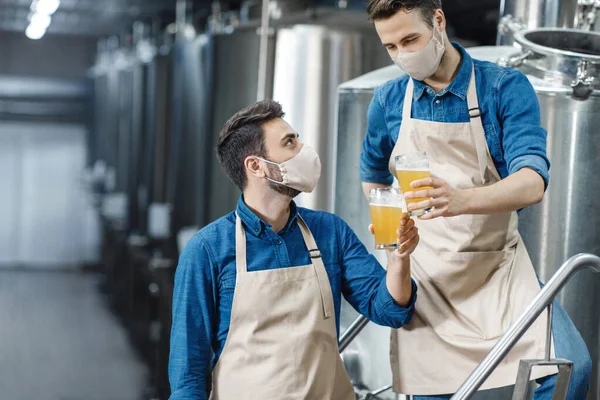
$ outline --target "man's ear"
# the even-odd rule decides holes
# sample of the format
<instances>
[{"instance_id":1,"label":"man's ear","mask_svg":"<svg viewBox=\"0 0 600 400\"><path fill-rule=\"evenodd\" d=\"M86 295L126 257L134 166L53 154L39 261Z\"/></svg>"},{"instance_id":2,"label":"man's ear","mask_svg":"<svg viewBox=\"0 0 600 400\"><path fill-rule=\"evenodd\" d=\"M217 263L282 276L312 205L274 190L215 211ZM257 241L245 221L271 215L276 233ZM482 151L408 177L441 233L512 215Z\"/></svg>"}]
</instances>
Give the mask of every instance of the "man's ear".
<instances>
[{"instance_id":1,"label":"man's ear","mask_svg":"<svg viewBox=\"0 0 600 400\"><path fill-rule=\"evenodd\" d=\"M260 160L256 157L252 156L248 156L244 161L245 170L250 174L258 178L264 178L265 176L264 168L262 168L261 164L261 160Z\"/></svg>"},{"instance_id":2,"label":"man's ear","mask_svg":"<svg viewBox=\"0 0 600 400\"><path fill-rule=\"evenodd\" d=\"M444 12L440 9L436 9L434 13L435 23L436 21L436 27L439 27L439 30L442 32L446 30L446 20Z\"/></svg>"}]
</instances>

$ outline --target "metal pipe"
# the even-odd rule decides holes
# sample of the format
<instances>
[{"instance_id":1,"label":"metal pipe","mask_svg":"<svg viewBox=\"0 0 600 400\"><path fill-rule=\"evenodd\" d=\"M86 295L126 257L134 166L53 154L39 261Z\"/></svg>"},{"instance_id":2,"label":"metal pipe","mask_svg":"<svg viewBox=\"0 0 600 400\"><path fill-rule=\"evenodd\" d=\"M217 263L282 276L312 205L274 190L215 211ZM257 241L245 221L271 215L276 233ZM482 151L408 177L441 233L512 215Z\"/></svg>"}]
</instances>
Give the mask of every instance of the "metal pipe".
<instances>
[{"instance_id":1,"label":"metal pipe","mask_svg":"<svg viewBox=\"0 0 600 400\"><path fill-rule=\"evenodd\" d=\"M552 315L553 307L552 302L548 305L547 309L548 313L547 323L546 342L546 348L545 357L546 361L550 361L551 357L551 353L552 333Z\"/></svg>"},{"instance_id":2,"label":"metal pipe","mask_svg":"<svg viewBox=\"0 0 600 400\"><path fill-rule=\"evenodd\" d=\"M452 397L451 400L465 400L470 398L480 387L511 350L518 341L548 305L552 303L553 299L575 273L582 269L592 269L600 274L600 257L590 254L579 254L568 259L548 282L536 297L532 303L513 326L508 330Z\"/></svg>"},{"instance_id":3,"label":"metal pipe","mask_svg":"<svg viewBox=\"0 0 600 400\"><path fill-rule=\"evenodd\" d=\"M346 329L346 330L340 337L339 352L342 353L354 339L365 327L369 322L367 318L361 315Z\"/></svg>"},{"instance_id":4,"label":"metal pipe","mask_svg":"<svg viewBox=\"0 0 600 400\"><path fill-rule=\"evenodd\" d=\"M257 101L265 100L267 88L269 47L270 24L269 5L270 0L263 0L262 4L261 25L259 30L260 34L259 61L258 78Z\"/></svg>"}]
</instances>

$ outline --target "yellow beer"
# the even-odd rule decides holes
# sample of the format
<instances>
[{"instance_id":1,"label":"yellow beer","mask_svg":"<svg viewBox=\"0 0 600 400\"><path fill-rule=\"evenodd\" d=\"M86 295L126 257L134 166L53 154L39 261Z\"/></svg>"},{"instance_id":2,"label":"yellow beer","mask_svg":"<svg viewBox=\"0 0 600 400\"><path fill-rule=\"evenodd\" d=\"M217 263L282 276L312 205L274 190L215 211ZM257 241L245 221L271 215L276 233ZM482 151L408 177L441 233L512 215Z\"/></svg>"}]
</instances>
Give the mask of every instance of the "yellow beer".
<instances>
[{"instance_id":1,"label":"yellow beer","mask_svg":"<svg viewBox=\"0 0 600 400\"><path fill-rule=\"evenodd\" d=\"M411 191L432 189L432 187L426 186L415 189L411 187L411 183L414 181L430 177L430 170L407 170L397 169L396 172L400 187L403 193L407 193ZM408 199L406 203L414 203L424 201L429 199L427 198Z\"/></svg>"},{"instance_id":2,"label":"yellow beer","mask_svg":"<svg viewBox=\"0 0 600 400\"><path fill-rule=\"evenodd\" d=\"M375 245L377 249L386 248L393 248L398 246L397 241L398 235L397 230L401 227L400 223L403 211L400 207L376 205L371 204L370 207L371 218L375 234Z\"/></svg>"}]
</instances>

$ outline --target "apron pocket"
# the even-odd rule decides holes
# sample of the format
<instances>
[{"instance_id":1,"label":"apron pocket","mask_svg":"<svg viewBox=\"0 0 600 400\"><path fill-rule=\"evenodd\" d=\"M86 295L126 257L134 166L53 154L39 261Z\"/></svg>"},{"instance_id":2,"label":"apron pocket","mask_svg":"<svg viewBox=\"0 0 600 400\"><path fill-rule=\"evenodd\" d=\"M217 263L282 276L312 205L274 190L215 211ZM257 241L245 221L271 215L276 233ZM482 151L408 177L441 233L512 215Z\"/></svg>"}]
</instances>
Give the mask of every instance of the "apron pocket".
<instances>
[{"instance_id":1,"label":"apron pocket","mask_svg":"<svg viewBox=\"0 0 600 400\"><path fill-rule=\"evenodd\" d=\"M510 271L514 253L510 251L500 251L470 252L440 252L440 263L436 266L428 266L427 270L430 281L435 288L433 303L439 305L433 309L430 318L433 328L439 335L447 336L489 340L501 336L510 323L509 300L507 295L509 284Z\"/></svg>"}]
</instances>

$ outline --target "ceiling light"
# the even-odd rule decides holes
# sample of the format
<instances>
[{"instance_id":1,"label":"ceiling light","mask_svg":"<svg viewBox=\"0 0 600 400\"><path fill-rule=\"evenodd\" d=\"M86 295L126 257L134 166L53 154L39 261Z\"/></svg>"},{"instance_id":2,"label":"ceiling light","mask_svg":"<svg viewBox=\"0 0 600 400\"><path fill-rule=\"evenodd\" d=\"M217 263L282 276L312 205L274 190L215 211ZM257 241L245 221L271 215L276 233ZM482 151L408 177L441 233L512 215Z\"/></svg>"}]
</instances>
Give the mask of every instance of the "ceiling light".
<instances>
[{"instance_id":1,"label":"ceiling light","mask_svg":"<svg viewBox=\"0 0 600 400\"><path fill-rule=\"evenodd\" d=\"M30 17L30 26L34 26L38 28L46 30L46 28L50 25L51 21L51 17L48 15L36 13Z\"/></svg>"},{"instance_id":2,"label":"ceiling light","mask_svg":"<svg viewBox=\"0 0 600 400\"><path fill-rule=\"evenodd\" d=\"M34 0L30 8L37 13L48 15L54 14L58 8L60 4L60 0Z\"/></svg>"},{"instance_id":3,"label":"ceiling light","mask_svg":"<svg viewBox=\"0 0 600 400\"><path fill-rule=\"evenodd\" d=\"M30 39L35 40L42 38L45 34L46 33L46 29L45 27L37 26L33 24L30 24L27 28L25 32L26 36Z\"/></svg>"}]
</instances>

